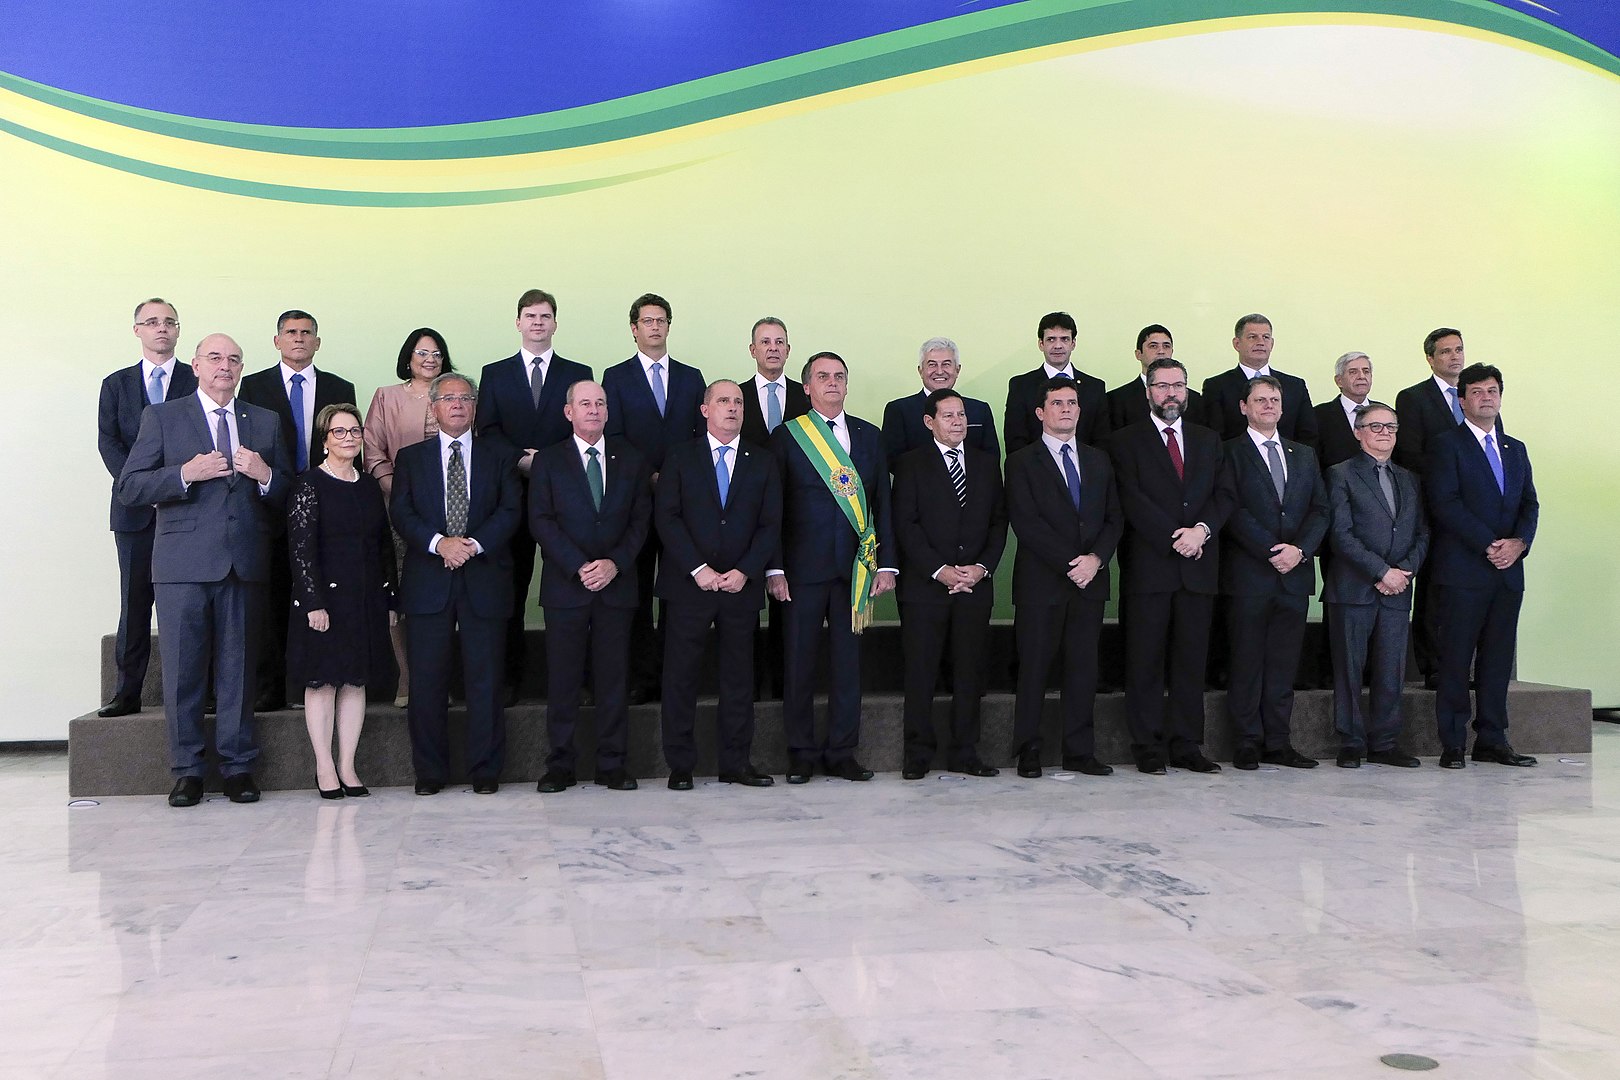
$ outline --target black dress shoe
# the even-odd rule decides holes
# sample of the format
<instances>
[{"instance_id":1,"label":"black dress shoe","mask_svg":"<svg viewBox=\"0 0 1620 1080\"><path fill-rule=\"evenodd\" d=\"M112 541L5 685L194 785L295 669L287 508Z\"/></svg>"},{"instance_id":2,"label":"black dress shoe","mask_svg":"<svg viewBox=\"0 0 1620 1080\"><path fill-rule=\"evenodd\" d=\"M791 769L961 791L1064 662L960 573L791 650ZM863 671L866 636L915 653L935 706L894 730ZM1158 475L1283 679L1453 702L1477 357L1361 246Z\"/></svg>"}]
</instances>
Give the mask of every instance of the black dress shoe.
<instances>
[{"instance_id":1,"label":"black dress shoe","mask_svg":"<svg viewBox=\"0 0 1620 1080\"><path fill-rule=\"evenodd\" d=\"M1259 748L1251 744L1247 744L1240 747L1234 752L1232 764L1236 769L1244 771L1257 771L1261 756Z\"/></svg>"},{"instance_id":2,"label":"black dress shoe","mask_svg":"<svg viewBox=\"0 0 1620 1080\"><path fill-rule=\"evenodd\" d=\"M345 798L345 793L342 787L340 787L328 790L328 789L317 788L320 797L325 800L335 800Z\"/></svg>"},{"instance_id":3,"label":"black dress shoe","mask_svg":"<svg viewBox=\"0 0 1620 1080\"><path fill-rule=\"evenodd\" d=\"M909 763L902 768L902 779L910 781L915 780L920 780L926 777L929 770L925 766Z\"/></svg>"},{"instance_id":4,"label":"black dress shoe","mask_svg":"<svg viewBox=\"0 0 1620 1080\"><path fill-rule=\"evenodd\" d=\"M1377 751L1371 751L1365 756L1368 762L1386 766L1404 768L1418 768L1421 764L1420 760L1416 757L1399 748L1392 748L1387 750Z\"/></svg>"},{"instance_id":5,"label":"black dress shoe","mask_svg":"<svg viewBox=\"0 0 1620 1080\"><path fill-rule=\"evenodd\" d=\"M1461 748L1445 748L1440 756L1439 763L1440 767L1450 769L1463 769L1466 765L1465 754Z\"/></svg>"},{"instance_id":6,"label":"black dress shoe","mask_svg":"<svg viewBox=\"0 0 1620 1080\"><path fill-rule=\"evenodd\" d=\"M340 788L344 797L355 798L359 798L368 797L370 793L368 788L364 785L351 785L345 784L340 781Z\"/></svg>"},{"instance_id":7,"label":"black dress shoe","mask_svg":"<svg viewBox=\"0 0 1620 1080\"><path fill-rule=\"evenodd\" d=\"M284 710L288 707L285 695L278 695L272 692L267 692L258 695L255 699L253 707L255 713L264 713Z\"/></svg>"},{"instance_id":8,"label":"black dress shoe","mask_svg":"<svg viewBox=\"0 0 1620 1080\"><path fill-rule=\"evenodd\" d=\"M721 772L717 778L719 782L754 787L765 787L774 785L774 778L762 773L750 765L740 772Z\"/></svg>"},{"instance_id":9,"label":"black dress shoe","mask_svg":"<svg viewBox=\"0 0 1620 1080\"><path fill-rule=\"evenodd\" d=\"M611 790L622 791L636 790L638 786L636 779L629 776L623 768L618 768L599 771L593 780L596 785L606 787Z\"/></svg>"},{"instance_id":10,"label":"black dress shoe","mask_svg":"<svg viewBox=\"0 0 1620 1080\"><path fill-rule=\"evenodd\" d=\"M1263 763L1301 769L1310 769L1318 767L1319 763L1316 759L1301 754L1290 745L1278 750L1265 752L1260 756Z\"/></svg>"},{"instance_id":11,"label":"black dress shoe","mask_svg":"<svg viewBox=\"0 0 1620 1080\"><path fill-rule=\"evenodd\" d=\"M855 782L870 781L875 773L864 767L856 758L850 757L828 765L826 769L827 775Z\"/></svg>"},{"instance_id":12,"label":"black dress shoe","mask_svg":"<svg viewBox=\"0 0 1620 1080\"><path fill-rule=\"evenodd\" d=\"M1341 768L1353 769L1361 767L1362 761L1361 754L1353 749L1342 748L1337 752L1336 765ZM1369 754L1369 761L1373 756Z\"/></svg>"},{"instance_id":13,"label":"black dress shoe","mask_svg":"<svg viewBox=\"0 0 1620 1080\"><path fill-rule=\"evenodd\" d=\"M168 798L168 802L171 807L188 807L197 805L201 800L203 792L203 783L201 777L187 776L178 778Z\"/></svg>"},{"instance_id":14,"label":"black dress shoe","mask_svg":"<svg viewBox=\"0 0 1620 1080\"><path fill-rule=\"evenodd\" d=\"M1111 765L1103 763L1093 755L1065 756L1063 760L1063 768L1068 771L1094 776L1104 776L1111 775L1114 771Z\"/></svg>"},{"instance_id":15,"label":"black dress shoe","mask_svg":"<svg viewBox=\"0 0 1620 1080\"><path fill-rule=\"evenodd\" d=\"M672 771L668 778L667 786L670 790L681 791L693 790L692 774L688 771Z\"/></svg>"},{"instance_id":16,"label":"black dress shoe","mask_svg":"<svg viewBox=\"0 0 1620 1080\"><path fill-rule=\"evenodd\" d=\"M976 757L965 757L952 760L947 767L948 771L979 777L991 777L999 775L999 769L987 765Z\"/></svg>"},{"instance_id":17,"label":"black dress shoe","mask_svg":"<svg viewBox=\"0 0 1620 1080\"><path fill-rule=\"evenodd\" d=\"M244 772L225 778L223 782L223 791L232 803L253 803L259 801L261 792L250 773Z\"/></svg>"},{"instance_id":18,"label":"black dress shoe","mask_svg":"<svg viewBox=\"0 0 1620 1080\"><path fill-rule=\"evenodd\" d=\"M104 718L128 715L139 712L141 707L139 699L121 696L117 696L99 709L97 715Z\"/></svg>"},{"instance_id":19,"label":"black dress shoe","mask_svg":"<svg viewBox=\"0 0 1620 1080\"><path fill-rule=\"evenodd\" d=\"M498 780L491 778L479 778L472 781L472 791L476 794L494 794L498 792L499 788L499 784Z\"/></svg>"},{"instance_id":20,"label":"black dress shoe","mask_svg":"<svg viewBox=\"0 0 1620 1080\"><path fill-rule=\"evenodd\" d=\"M792 757L790 761L785 778L789 784L807 784L813 775L814 765L810 758Z\"/></svg>"},{"instance_id":21,"label":"black dress shoe","mask_svg":"<svg viewBox=\"0 0 1620 1080\"><path fill-rule=\"evenodd\" d=\"M1026 747L1019 750L1017 754L1017 772L1020 777L1028 779L1039 778L1043 775L1039 751L1033 748Z\"/></svg>"},{"instance_id":22,"label":"black dress shoe","mask_svg":"<svg viewBox=\"0 0 1620 1080\"><path fill-rule=\"evenodd\" d=\"M1221 771L1220 765L1208 759L1198 749L1184 754L1172 756L1169 763L1174 767L1198 773L1209 774L1217 773Z\"/></svg>"},{"instance_id":23,"label":"black dress shoe","mask_svg":"<svg viewBox=\"0 0 1620 1080\"><path fill-rule=\"evenodd\" d=\"M429 796L438 794L443 788L443 782L436 780L419 780L415 782L414 789L415 794L419 796Z\"/></svg>"},{"instance_id":24,"label":"black dress shoe","mask_svg":"<svg viewBox=\"0 0 1620 1080\"><path fill-rule=\"evenodd\" d=\"M549 769L538 782L536 790L541 793L558 793L570 787L574 786L577 782L575 775L570 771L562 769Z\"/></svg>"},{"instance_id":25,"label":"black dress shoe","mask_svg":"<svg viewBox=\"0 0 1620 1080\"><path fill-rule=\"evenodd\" d=\"M1537 759L1533 756L1519 754L1507 743L1494 746L1481 746L1476 743L1471 755L1474 762L1492 762L1508 766L1529 767L1537 765Z\"/></svg>"},{"instance_id":26,"label":"black dress shoe","mask_svg":"<svg viewBox=\"0 0 1620 1080\"><path fill-rule=\"evenodd\" d=\"M1156 754L1149 753L1138 756L1136 764L1139 773L1150 775L1166 775L1166 765L1164 759Z\"/></svg>"}]
</instances>

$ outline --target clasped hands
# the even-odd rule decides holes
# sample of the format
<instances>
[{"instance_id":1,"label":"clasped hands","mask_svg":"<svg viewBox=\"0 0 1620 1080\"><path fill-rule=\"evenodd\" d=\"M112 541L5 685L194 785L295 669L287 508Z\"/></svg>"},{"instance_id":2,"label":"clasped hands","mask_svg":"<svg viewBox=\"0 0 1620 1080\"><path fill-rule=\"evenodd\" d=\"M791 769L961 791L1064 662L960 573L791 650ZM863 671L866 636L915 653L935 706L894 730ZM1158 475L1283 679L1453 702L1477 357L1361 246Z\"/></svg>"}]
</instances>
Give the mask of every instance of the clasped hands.
<instances>
[{"instance_id":1,"label":"clasped hands","mask_svg":"<svg viewBox=\"0 0 1620 1080\"><path fill-rule=\"evenodd\" d=\"M934 575L936 580L947 587L948 594L971 593L973 589L985 576L986 572L981 566L972 564L968 565L945 565Z\"/></svg>"},{"instance_id":2,"label":"clasped hands","mask_svg":"<svg viewBox=\"0 0 1620 1080\"><path fill-rule=\"evenodd\" d=\"M237 447L229 460L218 450L196 454L181 466L181 479L188 484L206 480L225 477L234 471L246 476L263 485L270 483L272 474L268 465L258 452L244 447Z\"/></svg>"},{"instance_id":3,"label":"clasped hands","mask_svg":"<svg viewBox=\"0 0 1620 1080\"><path fill-rule=\"evenodd\" d=\"M722 573L717 572L705 565L693 575L694 581L700 589L706 591L734 593L740 592L749 580L740 570L735 569Z\"/></svg>"},{"instance_id":4,"label":"clasped hands","mask_svg":"<svg viewBox=\"0 0 1620 1080\"><path fill-rule=\"evenodd\" d=\"M477 554L477 545L472 539L463 537L442 536L435 549L443 560L444 566L448 569L458 569Z\"/></svg>"},{"instance_id":5,"label":"clasped hands","mask_svg":"<svg viewBox=\"0 0 1620 1080\"><path fill-rule=\"evenodd\" d=\"M596 592L606 587L619 573L618 566L610 559L603 558L584 563L579 570L579 576L582 584L591 592Z\"/></svg>"},{"instance_id":6,"label":"clasped hands","mask_svg":"<svg viewBox=\"0 0 1620 1080\"><path fill-rule=\"evenodd\" d=\"M1527 547L1523 540L1516 538L1503 538L1495 541L1487 548L1485 554L1488 561L1498 570L1504 570L1510 567L1521 558Z\"/></svg>"},{"instance_id":7,"label":"clasped hands","mask_svg":"<svg viewBox=\"0 0 1620 1080\"><path fill-rule=\"evenodd\" d=\"M1381 579L1374 583L1375 588L1381 595L1392 596L1400 595L1407 589L1413 576L1413 572L1391 567L1386 572Z\"/></svg>"}]
</instances>

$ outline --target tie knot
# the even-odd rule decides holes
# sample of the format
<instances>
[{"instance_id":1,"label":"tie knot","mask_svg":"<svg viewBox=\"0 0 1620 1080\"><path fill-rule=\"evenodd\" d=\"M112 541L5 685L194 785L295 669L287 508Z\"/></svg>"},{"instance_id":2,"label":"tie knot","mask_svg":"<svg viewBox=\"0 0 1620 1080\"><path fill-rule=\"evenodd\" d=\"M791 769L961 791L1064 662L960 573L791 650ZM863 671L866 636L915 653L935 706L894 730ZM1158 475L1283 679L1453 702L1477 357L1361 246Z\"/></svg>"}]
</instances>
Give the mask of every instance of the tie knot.
<instances>
[{"instance_id":1,"label":"tie knot","mask_svg":"<svg viewBox=\"0 0 1620 1080\"><path fill-rule=\"evenodd\" d=\"M221 407L214 410L216 415L223 419L227 414L228 410L223 407Z\"/></svg>"},{"instance_id":2,"label":"tie knot","mask_svg":"<svg viewBox=\"0 0 1620 1080\"><path fill-rule=\"evenodd\" d=\"M951 448L946 451L948 456L955 460L959 455L960 451L956 448Z\"/></svg>"},{"instance_id":3,"label":"tie knot","mask_svg":"<svg viewBox=\"0 0 1620 1080\"><path fill-rule=\"evenodd\" d=\"M586 451L587 455L593 459L597 457L599 453L598 449L595 447L589 447Z\"/></svg>"},{"instance_id":4,"label":"tie knot","mask_svg":"<svg viewBox=\"0 0 1620 1080\"><path fill-rule=\"evenodd\" d=\"M720 461L724 461L726 455L730 452L731 447L722 445L715 449Z\"/></svg>"},{"instance_id":5,"label":"tie knot","mask_svg":"<svg viewBox=\"0 0 1620 1080\"><path fill-rule=\"evenodd\" d=\"M1068 443L1064 443L1061 448L1062 455L1066 457L1072 454L1072 448Z\"/></svg>"},{"instance_id":6,"label":"tie knot","mask_svg":"<svg viewBox=\"0 0 1620 1080\"><path fill-rule=\"evenodd\" d=\"M450 444L451 451L454 453L459 453L461 446L459 439L453 439Z\"/></svg>"},{"instance_id":7,"label":"tie knot","mask_svg":"<svg viewBox=\"0 0 1620 1080\"><path fill-rule=\"evenodd\" d=\"M1268 449L1272 449L1276 448L1278 444L1275 440L1271 440L1267 439L1263 444Z\"/></svg>"},{"instance_id":8,"label":"tie knot","mask_svg":"<svg viewBox=\"0 0 1620 1080\"><path fill-rule=\"evenodd\" d=\"M301 374L296 373L291 376L290 381L295 385L301 385L305 380Z\"/></svg>"},{"instance_id":9,"label":"tie knot","mask_svg":"<svg viewBox=\"0 0 1620 1080\"><path fill-rule=\"evenodd\" d=\"M656 361L651 364L651 371L655 373L661 372L662 368L662 364Z\"/></svg>"}]
</instances>

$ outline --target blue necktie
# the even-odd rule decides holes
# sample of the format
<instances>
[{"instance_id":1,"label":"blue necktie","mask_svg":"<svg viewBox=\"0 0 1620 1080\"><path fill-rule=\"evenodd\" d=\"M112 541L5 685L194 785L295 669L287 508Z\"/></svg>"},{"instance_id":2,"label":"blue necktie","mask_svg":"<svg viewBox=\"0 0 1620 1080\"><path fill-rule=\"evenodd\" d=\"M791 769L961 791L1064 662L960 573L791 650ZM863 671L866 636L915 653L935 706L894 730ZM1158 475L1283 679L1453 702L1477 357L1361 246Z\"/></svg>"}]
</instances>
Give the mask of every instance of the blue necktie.
<instances>
[{"instance_id":1,"label":"blue necktie","mask_svg":"<svg viewBox=\"0 0 1620 1080\"><path fill-rule=\"evenodd\" d=\"M309 445L304 416L303 389L304 377L300 374L293 374L290 379L291 385L289 399L296 435L295 458L296 471L302 473L308 468Z\"/></svg>"},{"instance_id":2,"label":"blue necktie","mask_svg":"<svg viewBox=\"0 0 1620 1080\"><path fill-rule=\"evenodd\" d=\"M1077 512L1080 508L1081 500L1081 484L1079 475L1073 459L1072 447L1066 443L1062 446L1061 453L1062 461L1065 477L1071 500Z\"/></svg>"},{"instance_id":3,"label":"blue necktie","mask_svg":"<svg viewBox=\"0 0 1620 1080\"><path fill-rule=\"evenodd\" d=\"M1449 399L1452 414L1456 423L1460 425L1464 420L1464 415L1461 409L1457 389L1454 387L1448 387L1446 393Z\"/></svg>"},{"instance_id":4,"label":"blue necktie","mask_svg":"<svg viewBox=\"0 0 1620 1080\"><path fill-rule=\"evenodd\" d=\"M147 393L149 404L161 403L164 399L163 380L165 371L160 367L154 367L149 378Z\"/></svg>"},{"instance_id":5,"label":"blue necktie","mask_svg":"<svg viewBox=\"0 0 1620 1080\"><path fill-rule=\"evenodd\" d=\"M721 506L724 507L727 501L729 493L730 478L726 464L726 456L732 448L724 445L716 448L715 472Z\"/></svg>"},{"instance_id":6,"label":"blue necktie","mask_svg":"<svg viewBox=\"0 0 1620 1080\"><path fill-rule=\"evenodd\" d=\"M778 384L771 382L766 384L768 395L766 424L768 432L773 431L781 424L783 418L781 401L778 395Z\"/></svg>"},{"instance_id":7,"label":"blue necktie","mask_svg":"<svg viewBox=\"0 0 1620 1080\"><path fill-rule=\"evenodd\" d=\"M665 414L666 398L661 372L662 368L660 363L654 362L651 366L650 386L654 397L656 406L661 416Z\"/></svg>"},{"instance_id":8,"label":"blue necktie","mask_svg":"<svg viewBox=\"0 0 1620 1080\"><path fill-rule=\"evenodd\" d=\"M1505 477L1503 465L1495 445L1493 435L1488 433L1484 441L1485 452L1500 493L1505 494Z\"/></svg>"}]
</instances>

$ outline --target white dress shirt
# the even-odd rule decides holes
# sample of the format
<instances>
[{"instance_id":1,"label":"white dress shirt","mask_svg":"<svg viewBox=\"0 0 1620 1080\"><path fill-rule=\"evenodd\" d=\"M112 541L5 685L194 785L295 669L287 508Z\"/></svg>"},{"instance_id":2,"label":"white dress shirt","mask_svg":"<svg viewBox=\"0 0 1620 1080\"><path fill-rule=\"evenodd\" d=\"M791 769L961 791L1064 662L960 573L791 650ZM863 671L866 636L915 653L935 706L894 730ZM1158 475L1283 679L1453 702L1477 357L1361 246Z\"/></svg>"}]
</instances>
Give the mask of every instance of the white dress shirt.
<instances>
[{"instance_id":1,"label":"white dress shirt","mask_svg":"<svg viewBox=\"0 0 1620 1080\"><path fill-rule=\"evenodd\" d=\"M1239 361L1238 365L1240 369L1247 378L1251 380L1262 375L1270 376L1272 373L1269 362L1258 369L1251 369L1246 365Z\"/></svg>"},{"instance_id":2,"label":"white dress shirt","mask_svg":"<svg viewBox=\"0 0 1620 1080\"><path fill-rule=\"evenodd\" d=\"M1059 470L1060 474L1066 476L1063 465L1062 447L1067 446L1071 448L1071 459L1078 475L1079 469L1079 456L1077 439L1072 437L1066 441L1057 439L1042 431L1041 440L1048 450Z\"/></svg>"},{"instance_id":3,"label":"white dress shirt","mask_svg":"<svg viewBox=\"0 0 1620 1080\"><path fill-rule=\"evenodd\" d=\"M145 396L146 390L150 383L153 370L160 370L164 373L162 383L164 394L163 400L168 400L172 389L173 377L177 363L176 358L172 356L162 364L155 364L143 355L140 362L143 396Z\"/></svg>"},{"instance_id":4,"label":"white dress shirt","mask_svg":"<svg viewBox=\"0 0 1620 1080\"><path fill-rule=\"evenodd\" d=\"M727 472L728 482L735 477L736 462L741 443L740 436L729 442L723 442L719 440L710 432L706 432L711 458L711 468L718 463L720 456L718 452L720 447L728 447L730 452L724 456L725 465ZM708 564L705 562L689 572L694 579L699 573L708 568Z\"/></svg>"},{"instance_id":5,"label":"white dress shirt","mask_svg":"<svg viewBox=\"0 0 1620 1080\"><path fill-rule=\"evenodd\" d=\"M1483 443L1488 435L1495 436L1494 426L1491 430L1480 429L1470 420L1465 417L1464 424L1481 448L1482 452L1486 451ZM1493 444L1500 458L1502 446L1502 441L1500 437L1496 437Z\"/></svg>"},{"instance_id":6,"label":"white dress shirt","mask_svg":"<svg viewBox=\"0 0 1620 1080\"><path fill-rule=\"evenodd\" d=\"M283 361L277 365L290 404L292 393L292 376L296 374L303 376L302 393L302 429L307 439L313 436L316 411L315 406L315 387L318 374L313 363L300 371L290 367ZM293 449L296 457L296 448L288 448Z\"/></svg>"},{"instance_id":7,"label":"white dress shirt","mask_svg":"<svg viewBox=\"0 0 1620 1080\"><path fill-rule=\"evenodd\" d=\"M660 382L664 399L667 404L668 396L668 383L670 366L673 362L672 358L667 355L656 361L637 350L637 358L642 367L650 389L655 378ZM655 362L660 364L660 371L655 375L650 368Z\"/></svg>"},{"instance_id":8,"label":"white dress shirt","mask_svg":"<svg viewBox=\"0 0 1620 1080\"><path fill-rule=\"evenodd\" d=\"M472 475L471 461L473 441L473 432L471 428L459 436L451 436L442 430L437 433L439 443L442 487L446 493L446 512L448 516L448 469L451 458L451 441L459 441L464 469L467 477L469 501L471 493ZM445 534L435 533L430 539L428 550L430 554L437 554L436 547ZM467 537L473 540L477 554L483 554L484 548L475 538Z\"/></svg>"},{"instance_id":9,"label":"white dress shirt","mask_svg":"<svg viewBox=\"0 0 1620 1080\"><path fill-rule=\"evenodd\" d=\"M199 388L195 395L205 412L205 421L216 451L224 452L217 441L218 410L223 407L228 430L230 434L232 449L242 447L238 429L237 400L233 397L222 406L209 397ZM261 496L268 491L268 483L260 483L259 489ZM189 482L182 481L184 489L189 490Z\"/></svg>"},{"instance_id":10,"label":"white dress shirt","mask_svg":"<svg viewBox=\"0 0 1620 1080\"><path fill-rule=\"evenodd\" d=\"M523 363L526 381L532 383L533 363L537 358L540 362L540 370L543 385L549 376L549 368L554 355L554 349L548 349L536 355L525 348L520 348L520 354Z\"/></svg>"},{"instance_id":11,"label":"white dress shirt","mask_svg":"<svg viewBox=\"0 0 1620 1080\"><path fill-rule=\"evenodd\" d=\"M767 387L773 385L777 387L776 397L785 423L787 416L787 379L785 373L772 382L757 372L753 380L762 418L768 420L770 395Z\"/></svg>"},{"instance_id":12,"label":"white dress shirt","mask_svg":"<svg viewBox=\"0 0 1620 1080\"><path fill-rule=\"evenodd\" d=\"M1346 415L1347 420L1353 430L1355 428L1357 420L1356 413L1365 403L1356 403L1341 393L1338 400Z\"/></svg>"},{"instance_id":13,"label":"white dress shirt","mask_svg":"<svg viewBox=\"0 0 1620 1080\"><path fill-rule=\"evenodd\" d=\"M1269 475L1269 460L1268 453L1264 444L1268 441L1275 442L1279 458L1282 462L1284 481L1286 483L1288 472L1286 453L1281 435L1277 433L1267 436L1252 427L1246 428L1246 433L1254 444L1260 456L1261 461L1266 465Z\"/></svg>"},{"instance_id":14,"label":"white dress shirt","mask_svg":"<svg viewBox=\"0 0 1620 1080\"><path fill-rule=\"evenodd\" d=\"M847 420L845 412L841 411L833 416L828 416L817 410L812 410L831 426L835 437L847 456L850 452L851 446Z\"/></svg>"},{"instance_id":15,"label":"white dress shirt","mask_svg":"<svg viewBox=\"0 0 1620 1080\"><path fill-rule=\"evenodd\" d=\"M1078 382L1077 373L1071 361L1059 368L1055 368L1048 362L1043 362L1043 367L1046 378L1049 379L1066 376Z\"/></svg>"}]
</instances>

